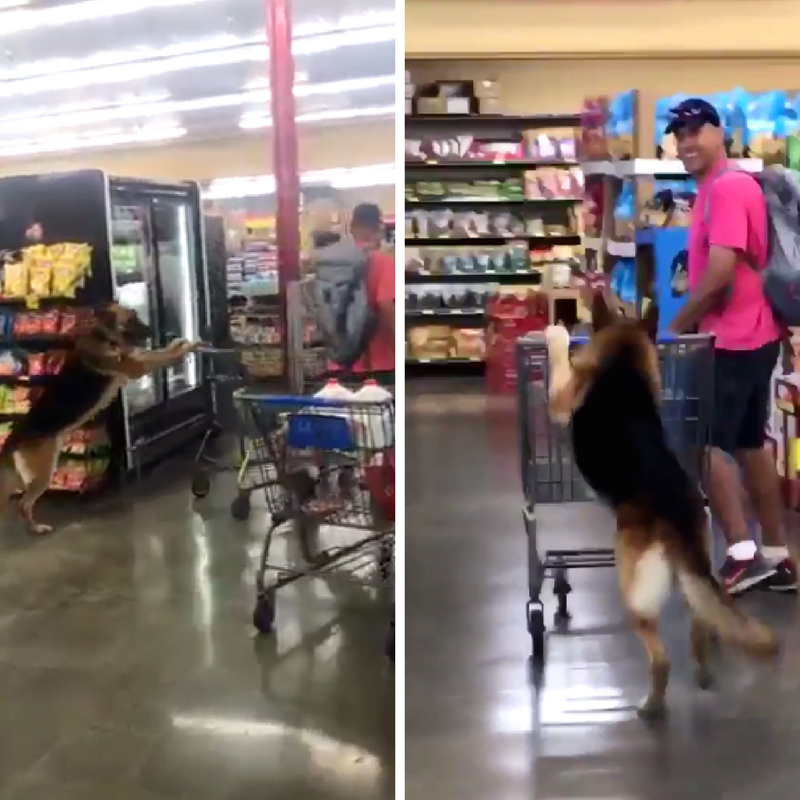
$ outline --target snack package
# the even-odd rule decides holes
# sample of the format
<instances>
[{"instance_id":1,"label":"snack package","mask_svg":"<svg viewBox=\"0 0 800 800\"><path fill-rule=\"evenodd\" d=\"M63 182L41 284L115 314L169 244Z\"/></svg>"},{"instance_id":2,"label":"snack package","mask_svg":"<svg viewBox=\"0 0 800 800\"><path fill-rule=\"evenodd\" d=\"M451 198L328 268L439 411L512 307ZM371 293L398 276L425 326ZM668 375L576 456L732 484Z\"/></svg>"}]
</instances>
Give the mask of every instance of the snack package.
<instances>
[{"instance_id":1,"label":"snack package","mask_svg":"<svg viewBox=\"0 0 800 800\"><path fill-rule=\"evenodd\" d=\"M743 158L745 153L746 129L746 118L745 109L750 96L743 88L737 88L730 91L719 93L709 98L719 113L725 130L726 148L729 156L733 158Z\"/></svg>"},{"instance_id":2,"label":"snack package","mask_svg":"<svg viewBox=\"0 0 800 800\"><path fill-rule=\"evenodd\" d=\"M609 114L607 126L607 136L610 153L613 158L624 159L633 157L634 108L635 94L632 90L617 95L609 100Z\"/></svg>"},{"instance_id":3,"label":"snack package","mask_svg":"<svg viewBox=\"0 0 800 800\"><path fill-rule=\"evenodd\" d=\"M53 260L49 248L43 245L37 245L26 248L23 255L28 264L29 295L36 298L50 297L53 271Z\"/></svg>"},{"instance_id":4,"label":"snack package","mask_svg":"<svg viewBox=\"0 0 800 800\"><path fill-rule=\"evenodd\" d=\"M421 359L445 359L450 356L451 348L451 330L449 326L415 326L408 332L409 342L409 355L414 358Z\"/></svg>"},{"instance_id":5,"label":"snack package","mask_svg":"<svg viewBox=\"0 0 800 800\"><path fill-rule=\"evenodd\" d=\"M484 359L486 352L485 331L482 329L476 329L464 328L452 330L452 356L459 358Z\"/></svg>"},{"instance_id":6,"label":"snack package","mask_svg":"<svg viewBox=\"0 0 800 800\"><path fill-rule=\"evenodd\" d=\"M635 231L635 196L633 183L629 181L625 181L616 202L614 212L614 236L616 240L629 241L633 239Z\"/></svg>"},{"instance_id":7,"label":"snack package","mask_svg":"<svg viewBox=\"0 0 800 800\"><path fill-rule=\"evenodd\" d=\"M90 274L92 249L89 244L67 242L53 247L52 252L53 260L52 293L54 297L67 297L72 298L76 296L77 289L84 285L86 277Z\"/></svg>"},{"instance_id":8,"label":"snack package","mask_svg":"<svg viewBox=\"0 0 800 800\"><path fill-rule=\"evenodd\" d=\"M15 299L22 299L28 296L29 292L29 262L23 257L12 258L8 257L4 264L3 287L3 293L5 297Z\"/></svg>"},{"instance_id":9,"label":"snack package","mask_svg":"<svg viewBox=\"0 0 800 800\"><path fill-rule=\"evenodd\" d=\"M760 158L767 164L782 164L785 159L785 143L786 131L789 114L786 93L782 91L772 91L752 95L745 111L747 128L746 145L746 153L749 157Z\"/></svg>"},{"instance_id":10,"label":"snack package","mask_svg":"<svg viewBox=\"0 0 800 800\"><path fill-rule=\"evenodd\" d=\"M610 287L623 303L633 304L636 300L636 267L635 260L622 258L617 261L612 270L611 275Z\"/></svg>"}]
</instances>

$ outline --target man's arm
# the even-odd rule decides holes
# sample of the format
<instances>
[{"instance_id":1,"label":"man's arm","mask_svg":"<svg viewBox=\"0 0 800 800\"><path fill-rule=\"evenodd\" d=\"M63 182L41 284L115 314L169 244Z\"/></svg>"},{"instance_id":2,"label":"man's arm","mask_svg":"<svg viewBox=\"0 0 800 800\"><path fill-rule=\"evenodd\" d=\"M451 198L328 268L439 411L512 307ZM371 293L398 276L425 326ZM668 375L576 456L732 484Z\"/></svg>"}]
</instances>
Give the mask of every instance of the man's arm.
<instances>
[{"instance_id":1,"label":"man's arm","mask_svg":"<svg viewBox=\"0 0 800 800\"><path fill-rule=\"evenodd\" d=\"M697 286L690 294L686 302L671 323L670 328L677 333L684 333L695 328L707 313L724 300L724 294L732 284L735 276L736 266L740 256L737 250L726 247L710 245L708 263Z\"/></svg>"},{"instance_id":2,"label":"man's arm","mask_svg":"<svg viewBox=\"0 0 800 800\"><path fill-rule=\"evenodd\" d=\"M378 324L394 348L396 319L395 302L396 298L395 275L395 268L394 259L385 252L376 252L373 257L376 276L375 281L375 301L378 313Z\"/></svg>"}]
</instances>

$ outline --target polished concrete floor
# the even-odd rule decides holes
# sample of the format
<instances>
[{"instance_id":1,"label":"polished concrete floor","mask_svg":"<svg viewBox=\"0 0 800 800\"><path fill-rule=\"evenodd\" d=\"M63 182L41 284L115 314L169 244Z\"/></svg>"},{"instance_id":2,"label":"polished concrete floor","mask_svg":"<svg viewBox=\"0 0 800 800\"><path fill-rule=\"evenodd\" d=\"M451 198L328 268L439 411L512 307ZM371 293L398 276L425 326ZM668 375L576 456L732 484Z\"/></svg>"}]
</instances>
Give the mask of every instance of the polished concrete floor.
<instances>
[{"instance_id":1,"label":"polished concrete floor","mask_svg":"<svg viewBox=\"0 0 800 800\"><path fill-rule=\"evenodd\" d=\"M82 509L71 508L58 514L86 520L68 522L54 537L34 542L12 529L0 532L0 800L384 800L393 797L394 677L383 656L388 611L386 598L346 577L291 586L279 598L276 634L266 641L256 639L251 628L254 565L265 524L264 510L256 508L250 523L235 523L228 514L231 485L224 477L209 500L193 509L186 479L173 481L165 470L137 492Z\"/></svg>"},{"instance_id":2,"label":"polished concrete floor","mask_svg":"<svg viewBox=\"0 0 800 800\"><path fill-rule=\"evenodd\" d=\"M508 404L487 408L483 397L466 390L447 395L427 394L409 400L407 421L406 674L406 797L445 800L704 800L795 799L800 785L800 631L797 598L753 595L743 601L753 612L774 623L784 636L785 650L776 666L757 666L725 652L717 690L703 694L691 685L685 611L677 597L665 613L664 631L673 662L669 718L660 726L646 727L634 712L646 689L646 664L643 652L627 626L611 569L575 574L571 630L548 639L548 659L541 687L529 669L530 642L526 629L527 570L514 411ZM577 506L541 509L540 526L543 546L606 546L610 541L609 521L596 509ZM554 605L550 594L545 597L550 619Z\"/></svg>"}]
</instances>

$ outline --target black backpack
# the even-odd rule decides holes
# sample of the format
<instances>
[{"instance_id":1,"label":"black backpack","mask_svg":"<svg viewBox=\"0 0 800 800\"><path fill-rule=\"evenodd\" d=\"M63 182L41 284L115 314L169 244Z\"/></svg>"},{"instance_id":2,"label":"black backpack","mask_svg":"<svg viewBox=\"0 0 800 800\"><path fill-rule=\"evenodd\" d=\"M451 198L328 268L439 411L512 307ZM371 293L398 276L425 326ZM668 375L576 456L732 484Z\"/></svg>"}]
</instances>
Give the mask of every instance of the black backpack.
<instances>
[{"instance_id":1,"label":"black backpack","mask_svg":"<svg viewBox=\"0 0 800 800\"><path fill-rule=\"evenodd\" d=\"M314 318L329 360L346 370L351 368L366 352L377 328L377 313L368 295L368 280L370 265L370 254L349 237L317 250L311 260L312 275L306 281L304 293L306 305Z\"/></svg>"}]
</instances>

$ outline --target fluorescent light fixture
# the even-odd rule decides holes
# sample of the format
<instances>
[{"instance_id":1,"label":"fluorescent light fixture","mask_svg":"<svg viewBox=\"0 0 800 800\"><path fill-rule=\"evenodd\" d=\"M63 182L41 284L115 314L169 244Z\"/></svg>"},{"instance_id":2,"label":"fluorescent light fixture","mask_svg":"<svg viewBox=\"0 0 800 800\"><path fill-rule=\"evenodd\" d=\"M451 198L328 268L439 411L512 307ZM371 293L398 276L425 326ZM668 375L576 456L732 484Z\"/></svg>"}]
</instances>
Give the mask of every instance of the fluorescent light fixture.
<instances>
[{"instance_id":1,"label":"fluorescent light fixture","mask_svg":"<svg viewBox=\"0 0 800 800\"><path fill-rule=\"evenodd\" d=\"M0 37L7 36L16 33L50 27L59 27L64 25L120 16L126 16L154 9L196 5L214 0L128 0L113 2L106 0L86 0L85 2L63 5L51 5L45 8L34 9L8 10L0 16ZM7 3L2 3L0 10L14 8Z\"/></svg>"},{"instance_id":2,"label":"fluorescent light fixture","mask_svg":"<svg viewBox=\"0 0 800 800\"><path fill-rule=\"evenodd\" d=\"M172 117L185 113L226 108L234 108L251 104L263 106L264 110L256 109L243 115L242 120L252 117L259 121L264 119L271 92L262 89L245 92L180 101L165 99L163 94L64 113L44 114L39 110L28 116L18 114L7 117L0 117L0 134L5 136L87 125L94 125L115 121ZM395 85L395 76L389 75L314 84L301 84L295 88L296 97L337 96L351 92L363 91ZM325 116L322 121L338 118Z\"/></svg>"},{"instance_id":3,"label":"fluorescent light fixture","mask_svg":"<svg viewBox=\"0 0 800 800\"><path fill-rule=\"evenodd\" d=\"M307 123L329 121L345 121L358 118L378 118L396 115L396 105L387 106L330 110L297 115L296 119L297 123ZM272 119L266 116L260 117L245 115L240 119L239 127L245 130L256 130L272 127Z\"/></svg>"},{"instance_id":4,"label":"fluorescent light fixture","mask_svg":"<svg viewBox=\"0 0 800 800\"><path fill-rule=\"evenodd\" d=\"M25 6L29 5L30 0L0 0L0 11L5 11L11 9L18 9Z\"/></svg>"},{"instance_id":5,"label":"fluorescent light fixture","mask_svg":"<svg viewBox=\"0 0 800 800\"><path fill-rule=\"evenodd\" d=\"M0 98L108 84L138 81L148 78L188 70L252 62L265 63L270 56L263 32L259 32L247 37L219 36L181 43L158 49L140 47L122 52L102 52L83 59L61 59L41 61L6 70L0 70ZM351 46L394 41L397 29L393 20L375 23L376 14L358 17L346 17L324 30L318 25L296 27L293 51L297 55L309 55Z\"/></svg>"},{"instance_id":6,"label":"fluorescent light fixture","mask_svg":"<svg viewBox=\"0 0 800 800\"><path fill-rule=\"evenodd\" d=\"M31 156L128 145L161 143L181 138L187 134L187 129L176 126L156 128L145 128L135 131L116 129L109 129L84 136L71 134L15 143L0 144L0 157L10 158L14 157Z\"/></svg>"},{"instance_id":7,"label":"fluorescent light fixture","mask_svg":"<svg viewBox=\"0 0 800 800\"><path fill-rule=\"evenodd\" d=\"M369 166L350 168L341 168L306 172L300 175L301 185L325 185L340 189L357 188L395 184L397 180L397 168L395 164L378 164ZM275 191L275 178L270 175L228 178L212 181L203 191L203 199L219 200L272 195Z\"/></svg>"}]
</instances>

